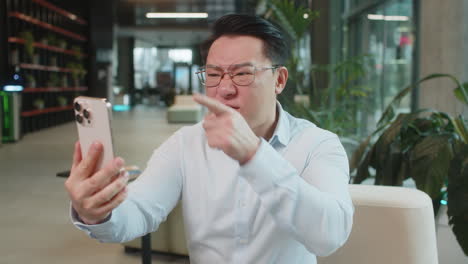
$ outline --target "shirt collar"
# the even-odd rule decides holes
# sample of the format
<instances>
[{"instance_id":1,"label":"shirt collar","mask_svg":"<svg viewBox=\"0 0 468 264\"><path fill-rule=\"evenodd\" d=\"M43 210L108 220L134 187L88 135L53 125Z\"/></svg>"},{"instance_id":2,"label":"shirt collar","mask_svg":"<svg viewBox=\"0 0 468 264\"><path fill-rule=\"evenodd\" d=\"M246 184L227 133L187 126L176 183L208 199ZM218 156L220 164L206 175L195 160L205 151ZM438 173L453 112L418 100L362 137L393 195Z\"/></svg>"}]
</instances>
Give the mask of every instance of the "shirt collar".
<instances>
[{"instance_id":1,"label":"shirt collar","mask_svg":"<svg viewBox=\"0 0 468 264\"><path fill-rule=\"evenodd\" d=\"M289 119L287 118L287 114L283 109L280 103L278 101L277 103L277 111L279 116L278 119L273 135L269 141L270 144L274 144L277 141L284 146L285 146L289 143L290 139L290 128Z\"/></svg>"}]
</instances>

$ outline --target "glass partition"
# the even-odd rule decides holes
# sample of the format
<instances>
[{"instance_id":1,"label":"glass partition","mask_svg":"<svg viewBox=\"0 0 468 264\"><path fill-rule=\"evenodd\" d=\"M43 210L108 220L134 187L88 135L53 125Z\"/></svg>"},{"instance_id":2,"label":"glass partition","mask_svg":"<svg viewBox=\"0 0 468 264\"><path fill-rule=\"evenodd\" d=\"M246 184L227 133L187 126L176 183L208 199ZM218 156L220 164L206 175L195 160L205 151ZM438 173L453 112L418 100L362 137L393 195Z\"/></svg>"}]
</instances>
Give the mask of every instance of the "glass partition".
<instances>
[{"instance_id":1,"label":"glass partition","mask_svg":"<svg viewBox=\"0 0 468 264\"><path fill-rule=\"evenodd\" d=\"M371 67L364 84L371 89L370 96L363 101L371 108L360 113L361 125L358 133L362 135L373 130L384 109L399 91L412 82L413 54L415 40L413 14L413 0L400 0L398 1L384 1L377 5L369 5L371 8L364 8L356 14L352 14L347 20L347 56L352 57L367 54L371 57ZM411 99L408 97L403 100L398 111L403 112L409 112ZM362 6L367 1L351 1L351 7L358 4Z\"/></svg>"}]
</instances>

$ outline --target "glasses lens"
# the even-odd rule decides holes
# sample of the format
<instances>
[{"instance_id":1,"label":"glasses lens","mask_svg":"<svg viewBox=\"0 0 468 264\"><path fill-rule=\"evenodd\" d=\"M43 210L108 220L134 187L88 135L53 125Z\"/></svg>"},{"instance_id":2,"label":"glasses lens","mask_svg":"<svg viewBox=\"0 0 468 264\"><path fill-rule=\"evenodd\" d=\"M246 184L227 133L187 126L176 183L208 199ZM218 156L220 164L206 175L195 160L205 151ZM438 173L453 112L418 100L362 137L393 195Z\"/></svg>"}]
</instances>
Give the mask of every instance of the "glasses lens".
<instances>
[{"instance_id":1,"label":"glasses lens","mask_svg":"<svg viewBox=\"0 0 468 264\"><path fill-rule=\"evenodd\" d=\"M232 81L236 84L239 85L247 85L251 84L254 80L255 74L255 67L253 66L247 65L243 65L245 66L237 67L231 70Z\"/></svg>"},{"instance_id":2,"label":"glasses lens","mask_svg":"<svg viewBox=\"0 0 468 264\"><path fill-rule=\"evenodd\" d=\"M229 70L229 76L231 76L232 81L237 85L243 86L251 84L254 80L255 76L255 67L250 65L245 65L241 66L236 66ZM224 71L218 67L208 67L199 71L198 75L200 82L207 87L213 87L219 85L221 79L224 75Z\"/></svg>"},{"instance_id":3,"label":"glasses lens","mask_svg":"<svg viewBox=\"0 0 468 264\"><path fill-rule=\"evenodd\" d=\"M203 77L205 81L205 85L208 87L213 86L217 86L219 83L223 74L223 71L219 69L215 68L206 68L204 72L203 73L204 76Z\"/></svg>"}]
</instances>

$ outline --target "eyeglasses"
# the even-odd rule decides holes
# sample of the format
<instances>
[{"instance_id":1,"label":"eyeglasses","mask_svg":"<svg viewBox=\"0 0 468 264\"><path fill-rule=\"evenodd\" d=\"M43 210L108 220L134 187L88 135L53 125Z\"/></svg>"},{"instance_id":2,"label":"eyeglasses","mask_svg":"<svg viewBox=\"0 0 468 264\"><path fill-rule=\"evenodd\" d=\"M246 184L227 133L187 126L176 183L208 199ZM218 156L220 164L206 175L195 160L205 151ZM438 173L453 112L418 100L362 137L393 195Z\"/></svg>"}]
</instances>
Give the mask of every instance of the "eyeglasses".
<instances>
[{"instance_id":1,"label":"eyeglasses","mask_svg":"<svg viewBox=\"0 0 468 264\"><path fill-rule=\"evenodd\" d=\"M246 65L243 64L239 65L231 65L226 71L220 67L216 66L205 66L200 68L196 73L201 83L207 87L214 87L219 85L225 74L228 74L234 84L241 86L245 86L249 85L254 82L256 72L261 71L272 69L273 70L281 66L278 65L274 65L270 67L258 67L248 64Z\"/></svg>"}]
</instances>

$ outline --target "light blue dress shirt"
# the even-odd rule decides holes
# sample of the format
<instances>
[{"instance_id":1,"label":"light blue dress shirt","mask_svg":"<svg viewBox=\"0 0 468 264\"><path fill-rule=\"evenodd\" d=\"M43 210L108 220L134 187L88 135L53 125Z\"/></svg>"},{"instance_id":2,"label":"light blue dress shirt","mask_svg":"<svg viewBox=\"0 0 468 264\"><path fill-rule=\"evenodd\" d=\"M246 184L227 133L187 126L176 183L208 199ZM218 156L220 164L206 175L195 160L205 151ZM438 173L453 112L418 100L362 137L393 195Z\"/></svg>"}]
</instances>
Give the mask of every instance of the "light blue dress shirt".
<instances>
[{"instance_id":1,"label":"light blue dress shirt","mask_svg":"<svg viewBox=\"0 0 468 264\"><path fill-rule=\"evenodd\" d=\"M262 139L258 151L250 161L243 166L219 150L210 148L201 123L180 129L154 152L142 174L130 185L127 199L113 211L110 218L102 224L88 225L81 223L72 211L72 217L75 225L92 237L104 242L125 242L155 230L181 199L186 237L191 263L199 264L216 263L304 263L311 264L316 263L316 256L328 255L344 244L350 234L354 210L348 190L349 172L348 162L345 151L336 135L320 128L305 120L295 118L283 110L278 103L279 120L273 136L268 142Z\"/></svg>"}]
</instances>

